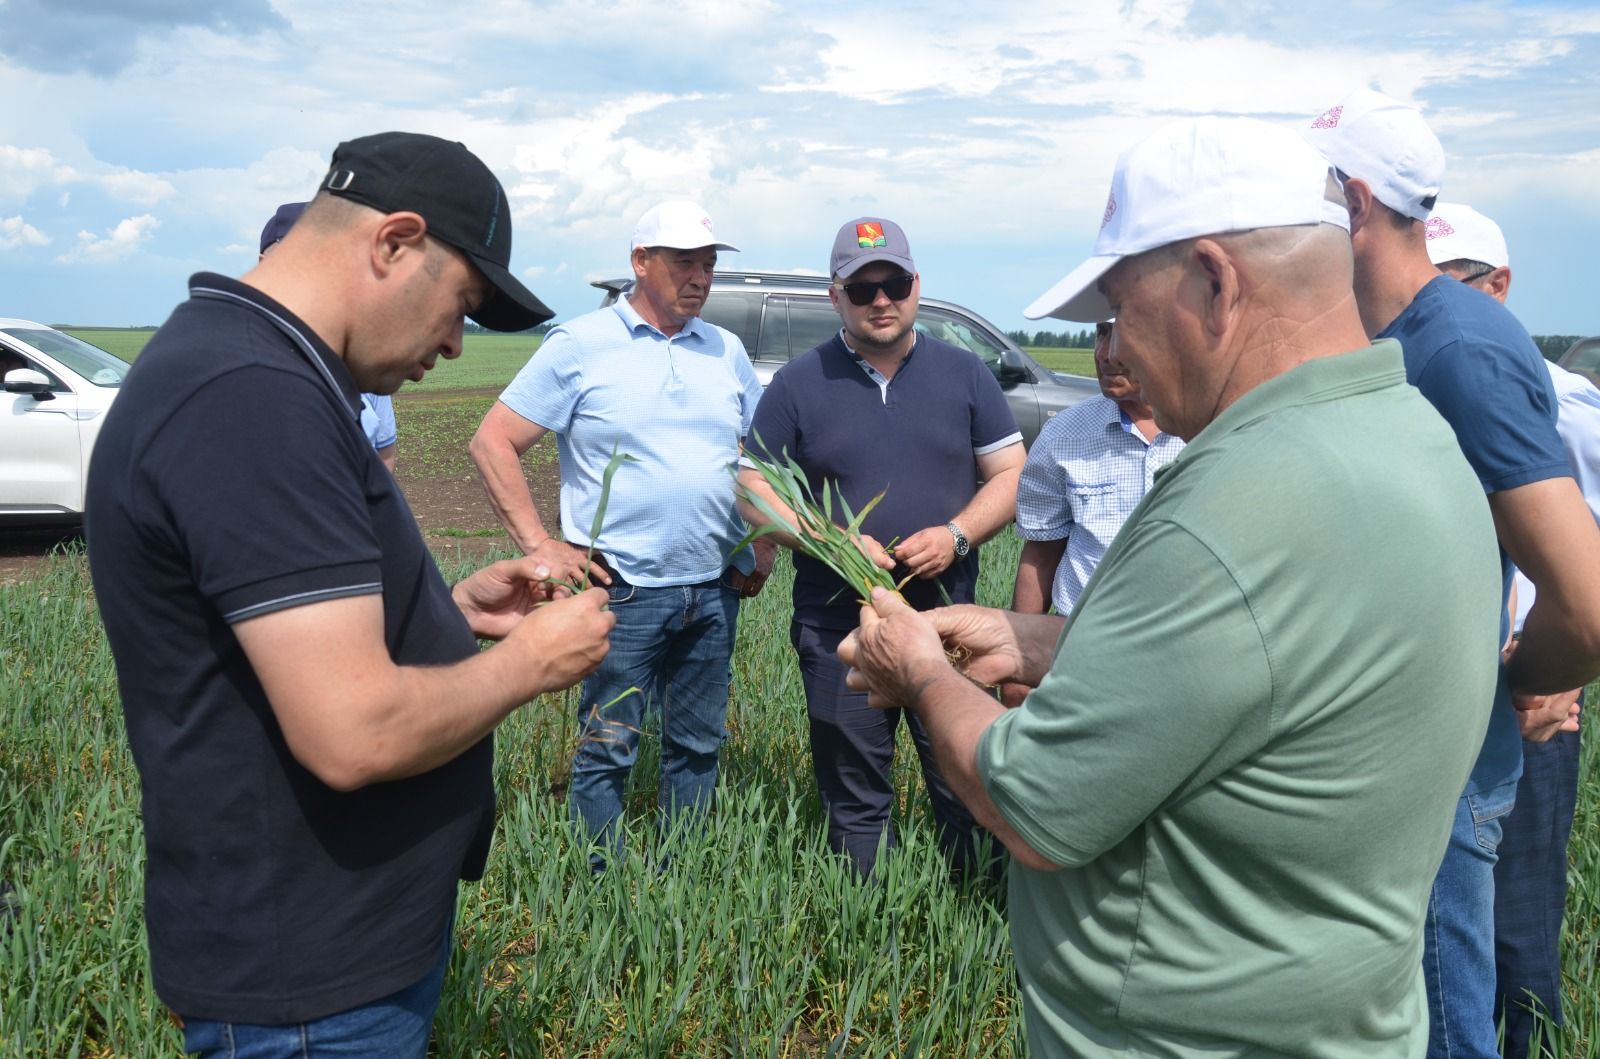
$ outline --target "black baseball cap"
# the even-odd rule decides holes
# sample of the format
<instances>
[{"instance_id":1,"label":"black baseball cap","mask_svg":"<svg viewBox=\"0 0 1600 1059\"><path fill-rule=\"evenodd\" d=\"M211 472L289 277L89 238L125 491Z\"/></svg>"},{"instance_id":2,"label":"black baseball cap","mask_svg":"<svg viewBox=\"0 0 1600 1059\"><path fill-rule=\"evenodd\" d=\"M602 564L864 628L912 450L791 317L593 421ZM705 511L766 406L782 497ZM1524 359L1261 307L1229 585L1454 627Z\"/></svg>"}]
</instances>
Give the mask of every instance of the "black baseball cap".
<instances>
[{"instance_id":1,"label":"black baseball cap","mask_svg":"<svg viewBox=\"0 0 1600 1059\"><path fill-rule=\"evenodd\" d=\"M549 319L555 314L508 271L512 241L512 222L502 186L487 166L461 143L417 133L386 132L346 141L337 146L320 191L355 201L385 213L415 212L426 220L428 234L464 253L485 277L494 292L470 318L482 326L497 331L521 331Z\"/></svg>"}]
</instances>

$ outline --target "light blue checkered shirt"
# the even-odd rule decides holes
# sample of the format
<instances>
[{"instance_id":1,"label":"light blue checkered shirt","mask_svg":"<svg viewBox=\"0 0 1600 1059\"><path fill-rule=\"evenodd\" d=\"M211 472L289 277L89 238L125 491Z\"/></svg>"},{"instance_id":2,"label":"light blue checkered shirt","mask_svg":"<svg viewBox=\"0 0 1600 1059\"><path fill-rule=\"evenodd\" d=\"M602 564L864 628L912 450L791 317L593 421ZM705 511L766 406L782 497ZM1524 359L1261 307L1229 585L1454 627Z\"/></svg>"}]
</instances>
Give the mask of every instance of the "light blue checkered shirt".
<instances>
[{"instance_id":1,"label":"light blue checkered shirt","mask_svg":"<svg viewBox=\"0 0 1600 1059\"><path fill-rule=\"evenodd\" d=\"M739 337L696 317L670 338L643 320L625 297L614 304L554 328L499 399L515 412L559 435L561 528L566 541L587 546L606 466L614 450L634 457L615 473L597 548L627 581L645 588L692 584L718 577L746 527L734 508L734 469L762 389Z\"/></svg>"},{"instance_id":2,"label":"light blue checkered shirt","mask_svg":"<svg viewBox=\"0 0 1600 1059\"><path fill-rule=\"evenodd\" d=\"M1182 439L1161 432L1148 444L1113 400L1098 395L1058 414L1045 424L1029 453L1018 484L1016 527L1021 538L1037 541L1067 540L1066 548L1052 583L1052 600L1058 613L1069 613L1109 545L1152 484L1156 471L1170 463L1183 449Z\"/></svg>"}]
</instances>

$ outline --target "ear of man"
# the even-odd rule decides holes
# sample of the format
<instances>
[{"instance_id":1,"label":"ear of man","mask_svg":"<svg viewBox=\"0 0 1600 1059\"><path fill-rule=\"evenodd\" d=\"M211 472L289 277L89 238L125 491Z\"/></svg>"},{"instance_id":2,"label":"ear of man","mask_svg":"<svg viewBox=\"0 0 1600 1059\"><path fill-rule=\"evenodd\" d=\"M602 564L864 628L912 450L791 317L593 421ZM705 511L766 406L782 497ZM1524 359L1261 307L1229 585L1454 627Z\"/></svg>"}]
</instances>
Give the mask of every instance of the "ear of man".
<instances>
[{"instance_id":1,"label":"ear of man","mask_svg":"<svg viewBox=\"0 0 1600 1059\"><path fill-rule=\"evenodd\" d=\"M1221 339L1233 327L1242 297L1242 279L1236 262L1226 247L1212 238L1202 238L1195 241L1186 256L1188 266L1203 285L1203 293L1198 301L1199 319L1207 334L1214 339Z\"/></svg>"}]
</instances>

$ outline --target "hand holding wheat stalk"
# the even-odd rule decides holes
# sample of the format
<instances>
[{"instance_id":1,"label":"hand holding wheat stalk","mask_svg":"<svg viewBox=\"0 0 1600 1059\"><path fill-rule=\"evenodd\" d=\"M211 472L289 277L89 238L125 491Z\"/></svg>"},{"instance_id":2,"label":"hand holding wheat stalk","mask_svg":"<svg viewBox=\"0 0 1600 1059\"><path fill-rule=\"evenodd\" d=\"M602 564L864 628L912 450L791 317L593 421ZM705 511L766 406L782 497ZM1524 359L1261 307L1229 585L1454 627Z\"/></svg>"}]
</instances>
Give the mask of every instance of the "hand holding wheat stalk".
<instances>
[{"instance_id":1,"label":"hand holding wheat stalk","mask_svg":"<svg viewBox=\"0 0 1600 1059\"><path fill-rule=\"evenodd\" d=\"M790 515L780 512L762 495L741 487L738 495L764 516L764 524L751 530L735 547L735 551L752 541L772 533L786 533L798 550L825 564L852 588L863 603L870 597L873 586L898 593L905 581L896 582L890 572L875 564L863 551L861 527L865 519L886 494L880 491L860 512L853 511L833 481L823 480L819 504L800 466L784 452L775 460L765 460L745 450L744 458L761 476ZM836 507L844 525L834 520Z\"/></svg>"}]
</instances>

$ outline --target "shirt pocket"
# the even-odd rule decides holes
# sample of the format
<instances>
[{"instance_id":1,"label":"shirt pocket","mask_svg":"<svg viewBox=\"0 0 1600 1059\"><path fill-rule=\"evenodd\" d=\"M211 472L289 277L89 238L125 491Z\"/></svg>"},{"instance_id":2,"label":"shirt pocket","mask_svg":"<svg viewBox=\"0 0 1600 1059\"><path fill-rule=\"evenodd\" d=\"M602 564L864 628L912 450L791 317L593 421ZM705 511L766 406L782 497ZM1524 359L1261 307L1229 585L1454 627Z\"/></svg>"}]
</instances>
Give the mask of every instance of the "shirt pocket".
<instances>
[{"instance_id":1,"label":"shirt pocket","mask_svg":"<svg viewBox=\"0 0 1600 1059\"><path fill-rule=\"evenodd\" d=\"M1115 482L1079 483L1074 482L1068 488L1068 499L1073 521L1081 524L1092 523L1102 520L1115 510Z\"/></svg>"}]
</instances>

